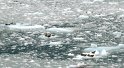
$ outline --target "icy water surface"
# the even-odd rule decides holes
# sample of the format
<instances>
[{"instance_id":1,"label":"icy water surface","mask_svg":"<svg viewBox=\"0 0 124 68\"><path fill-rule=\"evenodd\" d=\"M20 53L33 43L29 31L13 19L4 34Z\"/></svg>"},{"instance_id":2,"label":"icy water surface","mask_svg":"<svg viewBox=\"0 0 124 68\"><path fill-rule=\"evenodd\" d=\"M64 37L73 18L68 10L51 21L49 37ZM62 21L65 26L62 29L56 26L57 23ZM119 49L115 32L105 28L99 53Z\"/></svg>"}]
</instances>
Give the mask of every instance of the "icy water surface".
<instances>
[{"instance_id":1,"label":"icy water surface","mask_svg":"<svg viewBox=\"0 0 124 68\"><path fill-rule=\"evenodd\" d=\"M112 68L123 68L124 57L123 59L124 54L123 49L121 50L119 50L111 55L104 58L96 59L91 59L77 60L73 60L73 59L76 55L80 55L81 52L82 54L83 49L90 46L91 43L96 43L100 46L102 46L103 44L103 42L89 42L70 40L70 42L65 41L63 44L58 44L50 45L49 42L51 41L50 38L44 39L41 38L41 33L39 32L34 32L36 31L31 32L13 31L15 32L8 30L3 30L5 31L1 31L1 39L0 56L0 67L3 68L18 68L16 67L23 68L76 68L75 65L79 65L84 64L86 65L81 68L85 67L88 68L107 68L105 67ZM61 41L64 41L63 37L60 37L56 39L58 40ZM104 46L111 44L105 44L104 42ZM55 41L57 40L55 39L51 39ZM114 41L117 42L117 40ZM68 55L71 54L73 55Z\"/></svg>"},{"instance_id":2,"label":"icy water surface","mask_svg":"<svg viewBox=\"0 0 124 68\"><path fill-rule=\"evenodd\" d=\"M105 46L103 47L112 46L116 46L121 43L122 44L124 44L124 6L124 1L122 0L26 0L0 0L0 68L124 68L124 50L123 48L116 51L106 57L97 59L89 59L73 60L74 57L81 54L85 48L90 47L91 44L97 44L97 46ZM37 28L36 30L33 26L35 25L36 26L37 25L43 27L42 29ZM44 35L48 32L49 32L51 33L51 37L47 37ZM10 25L17 25L17 23L20 27L19 26L13 27ZM33 28L29 28L28 26L32 27ZM23 28L21 27L23 24ZM58 32L57 30L58 27Z\"/></svg>"}]
</instances>

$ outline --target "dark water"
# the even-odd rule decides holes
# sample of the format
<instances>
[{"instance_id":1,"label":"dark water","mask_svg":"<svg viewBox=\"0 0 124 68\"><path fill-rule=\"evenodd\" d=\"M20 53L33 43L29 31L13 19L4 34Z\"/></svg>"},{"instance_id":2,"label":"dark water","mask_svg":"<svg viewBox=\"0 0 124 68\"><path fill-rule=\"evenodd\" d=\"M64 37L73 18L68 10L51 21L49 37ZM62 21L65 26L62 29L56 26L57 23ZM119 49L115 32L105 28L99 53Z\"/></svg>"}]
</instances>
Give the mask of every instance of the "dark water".
<instances>
[{"instance_id":1,"label":"dark water","mask_svg":"<svg viewBox=\"0 0 124 68\"><path fill-rule=\"evenodd\" d=\"M90 44L89 42L85 43L80 42L76 42L72 41L70 43L72 44L67 44L55 45L51 45L47 44L41 45L40 43L42 39L40 37L39 39L40 33L40 32L32 34L32 33L30 34L22 32L4 31L0 34L1 36L1 41L3 44L0 48L0 61L1 65L0 66L4 68L7 67L14 68L18 67L22 68L26 67L27 68L60 68L67 68L71 65L76 65L80 63L90 64L90 66L86 66L86 67L91 68L100 68L104 67L113 68L123 68L123 64L124 60L123 56L123 50L120 50L120 52L113 53L113 55L111 55L105 58L98 59L94 59L77 61L72 59L74 56L68 56L69 53L71 53L75 55L75 56L79 54L80 54L85 47L82 46L78 43L80 43L86 46L89 46ZM18 40L21 38L25 38L25 40ZM25 37L29 36L28 37L28 38ZM22 65L24 66L21 66Z\"/></svg>"}]
</instances>

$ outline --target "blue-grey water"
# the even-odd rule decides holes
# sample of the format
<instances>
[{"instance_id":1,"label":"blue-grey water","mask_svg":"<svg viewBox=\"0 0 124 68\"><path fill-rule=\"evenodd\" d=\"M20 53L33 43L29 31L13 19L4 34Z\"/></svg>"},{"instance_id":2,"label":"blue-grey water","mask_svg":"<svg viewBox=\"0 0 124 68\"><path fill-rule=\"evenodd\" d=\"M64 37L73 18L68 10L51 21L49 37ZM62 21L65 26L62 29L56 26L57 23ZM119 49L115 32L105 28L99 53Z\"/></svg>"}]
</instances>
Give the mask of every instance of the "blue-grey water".
<instances>
[{"instance_id":1,"label":"blue-grey water","mask_svg":"<svg viewBox=\"0 0 124 68\"><path fill-rule=\"evenodd\" d=\"M40 37L41 33L41 32L34 31L32 32L14 31L8 30L4 30L0 32L1 47L0 48L0 67L3 68L18 68L16 67L23 68L69 68L70 65L77 65L83 63L87 64L86 68L107 68L105 67L112 68L123 68L124 57L123 59L124 54L123 49L121 50L119 50L111 55L105 58L97 59L78 60L73 60L74 57L79 54L82 53L83 49L90 46L91 43L95 43L99 45L100 46L115 46L117 45L112 42L110 44L110 39L113 39L114 43L122 42L117 39L114 39L109 34L105 34L104 36L108 36L111 38L106 37L109 40L100 39L100 40L105 42L101 42L97 39L94 39L94 36L90 36L89 34L89 37L93 37L91 41L88 39L87 38L87 42L77 41L70 39L70 42L68 43L65 42L64 44L52 45L50 45L48 41L52 41L51 40L45 39L45 40ZM58 37L60 38L55 38L54 40L58 39L60 41L66 40L62 38L64 37ZM75 55L74 56L70 56L67 54L71 53ZM95 33L94 30L93 33ZM72 37L68 37L70 38Z\"/></svg>"},{"instance_id":2,"label":"blue-grey water","mask_svg":"<svg viewBox=\"0 0 124 68\"><path fill-rule=\"evenodd\" d=\"M76 68L75 65L77 66L83 64L86 66L80 67L77 68L123 68L124 66L124 49L120 49L104 58L96 59L73 60L74 57L81 54L82 53L84 48L90 47L91 44L96 44L99 46L116 46L121 43L124 43L124 12L124 1L122 0L91 0L85 1L87 0L62 0L64 1L58 0L26 0L28 1L22 0L0 0L0 68ZM71 33L54 33L53 31L53 38L48 38L43 36L45 31L41 30L23 30L13 29L9 28L6 24L10 24L8 23L12 23L16 24L19 23L29 25L40 25L44 26L46 29L53 28L70 28L75 31ZM49 44L52 42L61 42L61 44Z\"/></svg>"}]
</instances>

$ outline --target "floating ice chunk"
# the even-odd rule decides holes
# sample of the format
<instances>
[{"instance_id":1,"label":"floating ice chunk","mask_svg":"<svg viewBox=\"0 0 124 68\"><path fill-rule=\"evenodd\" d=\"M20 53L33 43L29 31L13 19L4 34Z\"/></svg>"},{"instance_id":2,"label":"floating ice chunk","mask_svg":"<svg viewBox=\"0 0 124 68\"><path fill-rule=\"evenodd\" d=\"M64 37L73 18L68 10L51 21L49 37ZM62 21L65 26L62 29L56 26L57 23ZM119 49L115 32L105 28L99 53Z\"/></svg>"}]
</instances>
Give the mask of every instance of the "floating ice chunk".
<instances>
[{"instance_id":1,"label":"floating ice chunk","mask_svg":"<svg viewBox=\"0 0 124 68\"><path fill-rule=\"evenodd\" d=\"M96 36L98 37L102 37L102 34L101 33L97 33Z\"/></svg>"},{"instance_id":2,"label":"floating ice chunk","mask_svg":"<svg viewBox=\"0 0 124 68\"><path fill-rule=\"evenodd\" d=\"M114 34L116 38L118 38L123 34L120 32L115 31L117 32L113 32L113 36Z\"/></svg>"},{"instance_id":3,"label":"floating ice chunk","mask_svg":"<svg viewBox=\"0 0 124 68\"><path fill-rule=\"evenodd\" d=\"M101 26L103 27L99 27L98 29L103 31L108 29L108 26Z\"/></svg>"},{"instance_id":4,"label":"floating ice chunk","mask_svg":"<svg viewBox=\"0 0 124 68\"><path fill-rule=\"evenodd\" d=\"M94 15L93 17L98 18L106 15L102 14L99 14L101 15L96 14L98 15Z\"/></svg>"},{"instance_id":5,"label":"floating ice chunk","mask_svg":"<svg viewBox=\"0 0 124 68\"><path fill-rule=\"evenodd\" d=\"M10 58L6 58L3 60L10 61Z\"/></svg>"},{"instance_id":6,"label":"floating ice chunk","mask_svg":"<svg viewBox=\"0 0 124 68\"><path fill-rule=\"evenodd\" d=\"M46 28L44 26L38 25L31 26L21 25L7 25L7 27L11 30L36 30L40 29L44 30Z\"/></svg>"},{"instance_id":7,"label":"floating ice chunk","mask_svg":"<svg viewBox=\"0 0 124 68\"><path fill-rule=\"evenodd\" d=\"M26 39L24 38L19 38L20 41L24 41Z\"/></svg>"},{"instance_id":8,"label":"floating ice chunk","mask_svg":"<svg viewBox=\"0 0 124 68\"><path fill-rule=\"evenodd\" d=\"M81 15L77 18L81 19L85 19L89 18L89 16L85 15Z\"/></svg>"},{"instance_id":9,"label":"floating ice chunk","mask_svg":"<svg viewBox=\"0 0 124 68\"><path fill-rule=\"evenodd\" d=\"M30 60L29 62L34 63L35 61L34 60Z\"/></svg>"},{"instance_id":10,"label":"floating ice chunk","mask_svg":"<svg viewBox=\"0 0 124 68\"><path fill-rule=\"evenodd\" d=\"M119 44L118 47L120 48L124 48L124 44Z\"/></svg>"},{"instance_id":11,"label":"floating ice chunk","mask_svg":"<svg viewBox=\"0 0 124 68\"><path fill-rule=\"evenodd\" d=\"M0 46L1 46L5 44L0 41Z\"/></svg>"},{"instance_id":12,"label":"floating ice chunk","mask_svg":"<svg viewBox=\"0 0 124 68\"><path fill-rule=\"evenodd\" d=\"M61 45L63 43L61 41L58 41L54 42L50 42L49 45Z\"/></svg>"},{"instance_id":13,"label":"floating ice chunk","mask_svg":"<svg viewBox=\"0 0 124 68\"><path fill-rule=\"evenodd\" d=\"M95 56L98 56L100 54L99 51L96 50L95 52Z\"/></svg>"},{"instance_id":14,"label":"floating ice chunk","mask_svg":"<svg viewBox=\"0 0 124 68\"><path fill-rule=\"evenodd\" d=\"M114 5L118 5L118 2L109 2L109 4Z\"/></svg>"},{"instance_id":15,"label":"floating ice chunk","mask_svg":"<svg viewBox=\"0 0 124 68\"><path fill-rule=\"evenodd\" d=\"M74 13L75 12L70 9L72 8L67 8L63 10L62 13L63 14L65 14L70 15Z\"/></svg>"},{"instance_id":16,"label":"floating ice chunk","mask_svg":"<svg viewBox=\"0 0 124 68\"><path fill-rule=\"evenodd\" d=\"M88 0L85 0L81 3L91 4L94 3Z\"/></svg>"},{"instance_id":17,"label":"floating ice chunk","mask_svg":"<svg viewBox=\"0 0 124 68\"><path fill-rule=\"evenodd\" d=\"M59 67L57 68L61 68L63 67Z\"/></svg>"},{"instance_id":18,"label":"floating ice chunk","mask_svg":"<svg viewBox=\"0 0 124 68\"><path fill-rule=\"evenodd\" d=\"M48 28L50 29L46 29L46 31L54 33L60 33L58 34L66 33L70 33L74 31L74 30L66 28Z\"/></svg>"},{"instance_id":19,"label":"floating ice chunk","mask_svg":"<svg viewBox=\"0 0 124 68\"><path fill-rule=\"evenodd\" d=\"M51 27L51 25L49 24L45 24L42 26L47 27Z\"/></svg>"},{"instance_id":20,"label":"floating ice chunk","mask_svg":"<svg viewBox=\"0 0 124 68\"><path fill-rule=\"evenodd\" d=\"M106 50L104 48L101 53L101 56L106 56L107 54Z\"/></svg>"},{"instance_id":21,"label":"floating ice chunk","mask_svg":"<svg viewBox=\"0 0 124 68\"><path fill-rule=\"evenodd\" d=\"M97 47L97 45L92 43L91 42L91 47Z\"/></svg>"},{"instance_id":22,"label":"floating ice chunk","mask_svg":"<svg viewBox=\"0 0 124 68\"><path fill-rule=\"evenodd\" d=\"M105 0L95 0L92 2L103 2Z\"/></svg>"},{"instance_id":23,"label":"floating ice chunk","mask_svg":"<svg viewBox=\"0 0 124 68\"><path fill-rule=\"evenodd\" d=\"M71 65L67 68L77 68L77 65Z\"/></svg>"},{"instance_id":24,"label":"floating ice chunk","mask_svg":"<svg viewBox=\"0 0 124 68\"><path fill-rule=\"evenodd\" d=\"M85 68L87 65L83 63L79 63L76 65L70 65L69 68Z\"/></svg>"},{"instance_id":25,"label":"floating ice chunk","mask_svg":"<svg viewBox=\"0 0 124 68\"><path fill-rule=\"evenodd\" d=\"M124 11L124 9L123 8L119 8L119 11Z\"/></svg>"},{"instance_id":26,"label":"floating ice chunk","mask_svg":"<svg viewBox=\"0 0 124 68\"><path fill-rule=\"evenodd\" d=\"M92 11L87 11L87 14L92 14Z\"/></svg>"},{"instance_id":27,"label":"floating ice chunk","mask_svg":"<svg viewBox=\"0 0 124 68\"><path fill-rule=\"evenodd\" d=\"M62 21L51 21L49 22L48 22L50 26L55 25L61 25L62 23Z\"/></svg>"},{"instance_id":28,"label":"floating ice chunk","mask_svg":"<svg viewBox=\"0 0 124 68\"><path fill-rule=\"evenodd\" d=\"M85 38L81 38L75 37L77 38L72 38L76 41L83 41L84 39Z\"/></svg>"},{"instance_id":29,"label":"floating ice chunk","mask_svg":"<svg viewBox=\"0 0 124 68\"><path fill-rule=\"evenodd\" d=\"M74 54L70 53L69 52L68 56L74 56Z\"/></svg>"},{"instance_id":30,"label":"floating ice chunk","mask_svg":"<svg viewBox=\"0 0 124 68\"><path fill-rule=\"evenodd\" d=\"M118 18L123 18L124 16L124 14L120 15L119 14Z\"/></svg>"},{"instance_id":31,"label":"floating ice chunk","mask_svg":"<svg viewBox=\"0 0 124 68\"><path fill-rule=\"evenodd\" d=\"M117 55L113 55L110 57L119 57Z\"/></svg>"},{"instance_id":32,"label":"floating ice chunk","mask_svg":"<svg viewBox=\"0 0 124 68\"><path fill-rule=\"evenodd\" d=\"M44 13L40 12L36 12L32 14L36 15L42 15Z\"/></svg>"},{"instance_id":33,"label":"floating ice chunk","mask_svg":"<svg viewBox=\"0 0 124 68\"><path fill-rule=\"evenodd\" d=\"M75 41L83 42L87 42L87 40L83 38L76 37L72 39Z\"/></svg>"},{"instance_id":34,"label":"floating ice chunk","mask_svg":"<svg viewBox=\"0 0 124 68\"><path fill-rule=\"evenodd\" d=\"M95 24L91 23L85 23L87 24L83 24L82 27L83 28L88 28L86 29L90 28L94 28L97 27Z\"/></svg>"},{"instance_id":35,"label":"floating ice chunk","mask_svg":"<svg viewBox=\"0 0 124 68\"><path fill-rule=\"evenodd\" d=\"M82 60L83 56L79 55L78 55L74 58L72 59L74 60Z\"/></svg>"},{"instance_id":36,"label":"floating ice chunk","mask_svg":"<svg viewBox=\"0 0 124 68\"><path fill-rule=\"evenodd\" d=\"M72 9L70 8L65 8L64 11L70 11Z\"/></svg>"},{"instance_id":37,"label":"floating ice chunk","mask_svg":"<svg viewBox=\"0 0 124 68\"><path fill-rule=\"evenodd\" d=\"M76 8L77 12L81 12L84 11L78 8L77 9Z\"/></svg>"},{"instance_id":38,"label":"floating ice chunk","mask_svg":"<svg viewBox=\"0 0 124 68\"><path fill-rule=\"evenodd\" d=\"M15 25L11 25L7 27L10 27L8 28L15 29L13 28L18 29L31 29L40 28L44 28L38 25L32 26L23 26Z\"/></svg>"},{"instance_id":39,"label":"floating ice chunk","mask_svg":"<svg viewBox=\"0 0 124 68\"><path fill-rule=\"evenodd\" d=\"M36 12L34 13L25 13L24 16L33 15L43 15L43 13L41 12ZM27 5L24 7L29 7L29 5Z\"/></svg>"}]
</instances>

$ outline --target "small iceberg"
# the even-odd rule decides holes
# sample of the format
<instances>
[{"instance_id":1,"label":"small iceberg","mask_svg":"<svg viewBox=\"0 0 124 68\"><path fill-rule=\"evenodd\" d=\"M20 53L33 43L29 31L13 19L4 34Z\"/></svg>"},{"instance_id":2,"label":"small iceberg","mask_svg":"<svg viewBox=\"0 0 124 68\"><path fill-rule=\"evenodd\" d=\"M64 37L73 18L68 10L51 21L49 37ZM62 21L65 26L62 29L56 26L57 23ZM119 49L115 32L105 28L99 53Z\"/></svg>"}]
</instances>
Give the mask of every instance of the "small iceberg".
<instances>
[{"instance_id":1,"label":"small iceberg","mask_svg":"<svg viewBox=\"0 0 124 68\"><path fill-rule=\"evenodd\" d=\"M90 17L86 15L81 15L77 18L82 19L88 19Z\"/></svg>"},{"instance_id":2,"label":"small iceberg","mask_svg":"<svg viewBox=\"0 0 124 68\"><path fill-rule=\"evenodd\" d=\"M50 42L49 45L61 45L63 43L61 41L58 41L54 42Z\"/></svg>"},{"instance_id":3,"label":"small iceberg","mask_svg":"<svg viewBox=\"0 0 124 68\"><path fill-rule=\"evenodd\" d=\"M66 28L50 28L46 29L47 32L56 33L62 34L65 33L71 33L75 30L67 28Z\"/></svg>"},{"instance_id":4,"label":"small iceberg","mask_svg":"<svg viewBox=\"0 0 124 68\"><path fill-rule=\"evenodd\" d=\"M11 30L18 31L18 30L25 31L25 30L28 31L39 30L42 31L40 30L45 30L45 27L40 25L27 25L21 24L17 24L13 25L15 24L11 24L9 25L5 25L5 28L7 28Z\"/></svg>"}]
</instances>

